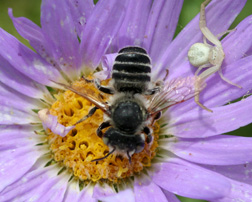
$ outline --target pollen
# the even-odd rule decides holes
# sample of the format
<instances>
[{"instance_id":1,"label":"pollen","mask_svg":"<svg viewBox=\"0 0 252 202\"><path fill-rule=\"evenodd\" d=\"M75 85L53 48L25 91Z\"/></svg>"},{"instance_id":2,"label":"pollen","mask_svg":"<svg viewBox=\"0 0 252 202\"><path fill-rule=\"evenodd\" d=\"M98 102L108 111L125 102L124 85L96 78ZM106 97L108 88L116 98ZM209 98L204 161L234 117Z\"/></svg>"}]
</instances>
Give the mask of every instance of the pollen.
<instances>
[{"instance_id":1,"label":"pollen","mask_svg":"<svg viewBox=\"0 0 252 202\"><path fill-rule=\"evenodd\" d=\"M57 135L48 130L48 141L52 155L55 161L60 163L77 177L81 180L86 181L96 182L101 180L105 180L114 183L118 183L125 179L135 175L144 169L150 167L152 159L155 157L158 145L157 140L158 140L159 126L157 123L152 127L154 132L153 144L149 145L146 143L142 152L133 154L131 164L125 156L113 154L102 160L92 162L92 160L104 157L109 151L108 146L104 143L102 139L97 136L96 131L99 126L103 121L103 112L98 109L93 115L84 121L77 124L75 128L64 137ZM51 114L58 117L58 122L66 126L72 126L87 114L94 105L92 104L84 98L68 90L64 92L60 92L56 95L57 101L52 106L50 110ZM96 89L93 83L89 83L84 80L81 80L74 83L72 86L79 91L106 101L109 97ZM101 84L105 85L109 82L107 80Z\"/></svg>"}]
</instances>

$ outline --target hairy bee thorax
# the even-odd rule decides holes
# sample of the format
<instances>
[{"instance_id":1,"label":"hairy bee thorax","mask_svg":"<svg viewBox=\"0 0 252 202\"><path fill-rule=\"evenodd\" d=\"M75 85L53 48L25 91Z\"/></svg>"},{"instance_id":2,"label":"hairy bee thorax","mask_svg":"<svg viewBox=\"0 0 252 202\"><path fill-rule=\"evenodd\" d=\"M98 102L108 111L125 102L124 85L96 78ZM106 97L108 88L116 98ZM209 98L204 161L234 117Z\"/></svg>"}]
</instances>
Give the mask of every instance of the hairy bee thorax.
<instances>
[{"instance_id":1,"label":"hairy bee thorax","mask_svg":"<svg viewBox=\"0 0 252 202\"><path fill-rule=\"evenodd\" d=\"M110 100L111 104L111 125L125 133L134 134L138 132L142 129L142 126L147 119L147 115L146 106L147 100L142 95L138 94L123 93L119 93Z\"/></svg>"}]
</instances>

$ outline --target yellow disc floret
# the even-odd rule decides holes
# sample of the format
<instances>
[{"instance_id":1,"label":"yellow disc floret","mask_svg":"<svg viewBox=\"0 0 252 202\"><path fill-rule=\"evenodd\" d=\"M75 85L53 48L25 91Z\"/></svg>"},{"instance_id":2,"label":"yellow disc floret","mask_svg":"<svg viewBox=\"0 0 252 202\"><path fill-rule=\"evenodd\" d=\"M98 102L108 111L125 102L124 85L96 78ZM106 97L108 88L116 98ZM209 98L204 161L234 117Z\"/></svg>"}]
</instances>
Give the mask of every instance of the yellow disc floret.
<instances>
[{"instance_id":1,"label":"yellow disc floret","mask_svg":"<svg viewBox=\"0 0 252 202\"><path fill-rule=\"evenodd\" d=\"M97 136L96 131L99 126L103 121L103 112L98 109L93 115L84 121L76 125L77 126L64 137L62 137L49 131L48 141L55 161L60 162L67 168L73 171L73 174L81 180L87 180L95 182L102 179L108 180L112 182L119 182L123 179L132 176L147 167L151 166L151 160L156 154L156 149L158 145L157 141L158 137L159 125L155 123L154 130L154 140L152 145L145 144L145 148L142 152L133 154L131 164L127 158L113 154L102 160L95 162L91 162L91 161L105 156L109 151L108 146ZM50 113L58 117L58 122L66 126L70 126L73 125L87 114L94 105L92 104L84 98L68 90L63 93L59 93L55 96L58 100L51 106ZM108 98L106 94L101 94L92 83L88 83L83 80L73 83L73 87L92 96L105 100ZM108 81L104 81L103 85L105 86Z\"/></svg>"}]
</instances>

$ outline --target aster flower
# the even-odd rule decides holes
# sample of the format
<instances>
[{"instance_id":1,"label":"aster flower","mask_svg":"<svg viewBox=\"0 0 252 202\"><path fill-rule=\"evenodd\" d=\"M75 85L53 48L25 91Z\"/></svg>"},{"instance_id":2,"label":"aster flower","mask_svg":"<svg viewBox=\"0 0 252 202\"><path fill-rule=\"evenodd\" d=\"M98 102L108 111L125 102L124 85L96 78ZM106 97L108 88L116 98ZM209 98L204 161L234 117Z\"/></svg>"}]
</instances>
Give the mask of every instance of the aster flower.
<instances>
[{"instance_id":1,"label":"aster flower","mask_svg":"<svg viewBox=\"0 0 252 202\"><path fill-rule=\"evenodd\" d=\"M71 82L76 87L98 96L97 90L90 84L85 84L79 79L83 74L104 79L109 78L115 56L120 48L130 45L143 46L152 59L152 81L162 78L169 67L169 80L194 75L194 70L187 60L187 51L192 44L203 40L198 26L199 16L195 17L181 32L176 38L172 41L183 0L155 1L149 0L133 1L101 0L95 6L91 0L76 1L62 0L43 0L41 10L41 28L25 18L14 18L10 9L9 14L18 32L29 41L35 52L27 48L4 30L0 29L0 70L1 74L0 91L1 122L0 201L155 201L179 201L174 194L192 198L216 201L252 201L251 173L252 159L252 138L221 135L250 123L252 119L250 111L252 107L251 96L246 96L240 101L232 104L224 105L231 101L248 94L252 85L251 64L252 36L251 15L243 20L222 42L226 55L222 67L226 77L244 88L238 89L229 85L220 79L218 75L213 75L207 79L207 86L201 94L201 101L215 112L210 113L199 108L192 100L170 107L154 127L154 141L151 147L138 154L132 155L132 165L126 159L112 155L105 160L96 163L91 160L108 152L106 145L95 134L96 127L102 122L103 112L97 112L94 116L73 129L72 125L88 112L91 105L87 100L69 91L57 91L58 86L52 81L66 83ZM245 0L233 0L219 1L211 1L207 9L206 14L208 27L215 35L227 29L245 4ZM38 110L43 110L43 115L51 119L42 123L38 116ZM46 129L51 124L50 130ZM57 135L55 131L63 136Z\"/></svg>"}]
</instances>

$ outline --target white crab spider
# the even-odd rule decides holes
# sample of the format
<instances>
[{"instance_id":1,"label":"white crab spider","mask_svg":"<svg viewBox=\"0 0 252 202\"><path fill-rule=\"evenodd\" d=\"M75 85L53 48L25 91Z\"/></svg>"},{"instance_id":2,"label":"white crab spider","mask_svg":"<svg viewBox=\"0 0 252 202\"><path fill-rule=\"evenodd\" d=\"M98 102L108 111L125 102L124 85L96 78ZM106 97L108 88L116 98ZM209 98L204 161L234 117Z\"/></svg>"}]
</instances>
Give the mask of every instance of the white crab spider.
<instances>
[{"instance_id":1,"label":"white crab spider","mask_svg":"<svg viewBox=\"0 0 252 202\"><path fill-rule=\"evenodd\" d=\"M195 72L195 76L199 76L200 78L204 80L211 75L218 71L219 74L222 79L228 83L235 86L239 88L243 88L242 87L232 82L223 76L221 69L221 66L225 56L222 45L219 39L218 38L229 32L234 31L232 30L228 30L215 36L213 34L208 28L206 25L205 10L206 5L212 0L205 0L201 5L199 25L201 31L203 35L203 42L205 43L196 43L191 46L188 52L188 57L189 61L193 66L198 67L197 71ZM213 112L205 106L199 102L199 95L198 93L195 97L195 102L202 108L210 112ZM200 74L198 73L204 68L209 68L205 70ZM213 44L216 46L213 46L207 43L207 40ZM197 83L196 85L196 90L197 88Z\"/></svg>"}]
</instances>

